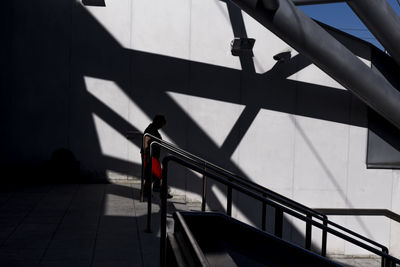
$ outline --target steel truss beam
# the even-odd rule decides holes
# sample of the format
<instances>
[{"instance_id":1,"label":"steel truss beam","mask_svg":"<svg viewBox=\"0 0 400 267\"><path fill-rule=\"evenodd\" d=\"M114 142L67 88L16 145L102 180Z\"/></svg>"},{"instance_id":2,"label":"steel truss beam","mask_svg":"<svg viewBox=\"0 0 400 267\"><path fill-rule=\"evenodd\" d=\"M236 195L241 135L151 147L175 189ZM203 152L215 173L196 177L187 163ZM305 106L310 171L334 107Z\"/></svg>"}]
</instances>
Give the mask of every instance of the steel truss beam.
<instances>
[{"instance_id":1,"label":"steel truss beam","mask_svg":"<svg viewBox=\"0 0 400 267\"><path fill-rule=\"evenodd\" d=\"M400 129L400 93L384 78L382 74L368 66L338 41L295 6L291 0L278 0L278 8L274 10L265 8L265 3L259 4L253 0L231 0L243 10L299 52L308 57L317 66L357 96L368 105Z\"/></svg>"}]
</instances>

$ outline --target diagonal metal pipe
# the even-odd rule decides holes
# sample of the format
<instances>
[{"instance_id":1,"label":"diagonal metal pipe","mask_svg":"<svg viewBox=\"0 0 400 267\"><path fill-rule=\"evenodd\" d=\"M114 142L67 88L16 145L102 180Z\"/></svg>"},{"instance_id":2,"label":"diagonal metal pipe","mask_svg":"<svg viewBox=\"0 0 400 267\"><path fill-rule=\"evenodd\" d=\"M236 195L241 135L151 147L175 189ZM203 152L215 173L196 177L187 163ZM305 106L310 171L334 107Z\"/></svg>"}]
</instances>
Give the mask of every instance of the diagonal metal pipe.
<instances>
[{"instance_id":1,"label":"diagonal metal pipe","mask_svg":"<svg viewBox=\"0 0 400 267\"><path fill-rule=\"evenodd\" d=\"M338 41L294 5L292 1L288 0L279 0L279 7L275 10L266 9L262 3L255 0L230 0L243 10L299 52L308 57L313 63L357 96L368 105L400 129L400 92L395 89L378 71L369 67Z\"/></svg>"},{"instance_id":2,"label":"diagonal metal pipe","mask_svg":"<svg viewBox=\"0 0 400 267\"><path fill-rule=\"evenodd\" d=\"M388 0L292 0L295 5L304 5L323 4L339 2L346 2L349 6L367 27L371 32L396 61L399 66L400 64L400 46L398 45L400 42L400 18L387 1Z\"/></svg>"},{"instance_id":3,"label":"diagonal metal pipe","mask_svg":"<svg viewBox=\"0 0 400 267\"><path fill-rule=\"evenodd\" d=\"M347 0L292 0L295 5L310 5L321 4L336 3L340 2L344 2Z\"/></svg>"},{"instance_id":4,"label":"diagonal metal pipe","mask_svg":"<svg viewBox=\"0 0 400 267\"><path fill-rule=\"evenodd\" d=\"M362 21L377 39L385 48L400 66L400 18L390 5L386 0L348 0L347 3L350 7Z\"/></svg>"}]
</instances>

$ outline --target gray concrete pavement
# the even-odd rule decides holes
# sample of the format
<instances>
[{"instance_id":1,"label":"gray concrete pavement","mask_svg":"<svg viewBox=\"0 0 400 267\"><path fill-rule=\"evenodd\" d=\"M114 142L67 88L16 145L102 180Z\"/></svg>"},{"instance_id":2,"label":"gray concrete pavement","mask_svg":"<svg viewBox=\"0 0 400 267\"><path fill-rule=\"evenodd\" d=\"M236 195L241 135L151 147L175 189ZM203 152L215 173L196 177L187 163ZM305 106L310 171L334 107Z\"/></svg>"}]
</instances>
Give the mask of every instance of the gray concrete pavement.
<instances>
[{"instance_id":1,"label":"gray concrete pavement","mask_svg":"<svg viewBox=\"0 0 400 267\"><path fill-rule=\"evenodd\" d=\"M126 266L158 266L159 240L157 236L158 230L158 205L154 204L153 210L155 214L153 220L154 230L153 234L145 233L147 207L145 203L139 202L139 186L136 182L127 184L49 185L19 186L3 189L0 195L0 266Z\"/></svg>"},{"instance_id":2,"label":"gray concrete pavement","mask_svg":"<svg viewBox=\"0 0 400 267\"><path fill-rule=\"evenodd\" d=\"M101 184L36 185L2 188L0 192L0 267L17 266L59 267L68 266L84 267L129 266L159 266L159 202L158 195L154 193L152 233L145 233L146 226L147 202L139 202L139 192L140 184L135 182ZM338 258L337 260L346 266L380 266L379 259ZM183 201L175 196L169 204L171 213L174 209L191 210L193 205L186 205ZM170 218L169 223L172 230L172 223Z\"/></svg>"}]
</instances>

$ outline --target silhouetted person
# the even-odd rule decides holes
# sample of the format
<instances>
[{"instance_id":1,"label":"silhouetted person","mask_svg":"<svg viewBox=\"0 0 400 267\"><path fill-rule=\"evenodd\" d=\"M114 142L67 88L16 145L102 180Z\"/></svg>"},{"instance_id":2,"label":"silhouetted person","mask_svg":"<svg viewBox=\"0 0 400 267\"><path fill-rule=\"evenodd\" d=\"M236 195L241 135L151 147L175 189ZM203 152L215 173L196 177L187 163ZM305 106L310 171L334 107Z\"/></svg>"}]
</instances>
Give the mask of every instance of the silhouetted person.
<instances>
[{"instance_id":1,"label":"silhouetted person","mask_svg":"<svg viewBox=\"0 0 400 267\"><path fill-rule=\"evenodd\" d=\"M160 156L160 148L157 146L153 146L152 157L150 159L150 145L152 141L152 138L146 135L143 146L141 150L142 159L144 166L144 172L145 184L144 189L145 196L147 193L149 188L148 187L152 185L148 183L152 171L153 172L154 191L159 191L161 186L162 172L161 165L159 160ZM162 138L158 130L165 126L167 121L163 115L157 115L153 118L153 122L145 129L144 134L148 133L149 134L162 140ZM152 163L152 170L150 168L150 160ZM172 197L172 196L168 194L168 197Z\"/></svg>"}]
</instances>

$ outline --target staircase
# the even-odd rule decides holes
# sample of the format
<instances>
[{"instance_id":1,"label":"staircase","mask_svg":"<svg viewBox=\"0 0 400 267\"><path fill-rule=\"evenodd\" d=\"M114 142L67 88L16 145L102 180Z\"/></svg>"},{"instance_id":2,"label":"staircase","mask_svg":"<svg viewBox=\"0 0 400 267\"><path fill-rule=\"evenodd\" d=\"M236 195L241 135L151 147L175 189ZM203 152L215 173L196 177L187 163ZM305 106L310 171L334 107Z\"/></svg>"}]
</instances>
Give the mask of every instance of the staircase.
<instances>
[{"instance_id":1,"label":"staircase","mask_svg":"<svg viewBox=\"0 0 400 267\"><path fill-rule=\"evenodd\" d=\"M179 230L174 230L177 220L177 213L193 215L194 216L201 216L201 202L186 201L184 195L174 195L173 199L168 199L167 206L167 266L186 266L185 264L177 263L175 259L171 259L171 257L177 257L173 254L180 253L180 246L188 246L182 244L180 245L175 235L179 235ZM377 267L382 266L380 257L372 256L334 255L328 255L327 258L331 261L325 262L327 266L334 266L357 267L361 266L366 267ZM242 266L236 262L237 257L232 258L229 254L225 253L221 258L217 259L215 253L207 254L206 252L205 258L210 257L210 266L223 266L224 261L228 266ZM161 199L157 193L153 193L153 206L156 207L160 204ZM260 263L247 258L246 261L240 261L246 263L246 266L259 266ZM207 207L206 211L207 211L206 215L210 214L215 217L216 212L210 211ZM290 264L290 266L304 266L304 263L300 265L300 262ZM272 265L268 266L280 266L279 261ZM159 217L156 217L154 223L158 223ZM209 232L208 234L204 234L204 236L213 236ZM237 236L236 236L238 240L244 240ZM205 223L208 225L215 225L211 223ZM171 250L173 249L178 250L178 252ZM261 263L261 266L265 266L265 264ZM309 263L307 266L311 266ZM225 249L225 251L230 251Z\"/></svg>"},{"instance_id":2,"label":"staircase","mask_svg":"<svg viewBox=\"0 0 400 267\"><path fill-rule=\"evenodd\" d=\"M212 180L226 186L227 191L226 216L225 220L230 226L242 224L230 218L232 214L232 192L236 191L261 203L261 229L251 229L252 234L256 232L261 245L269 246L265 243L284 242L285 250L292 251L291 257L296 258L298 262L303 262L299 259L307 259L300 266L321 266L319 260L326 260L327 252L327 234L334 236L370 252L375 257L380 258L381 266L394 266L400 264L400 260L390 255L386 247L368 238L350 230L329 220L327 216L270 190L236 175L220 167L162 140L145 133L144 137L149 136L153 140L150 146L150 158L155 145L170 154L163 159L163 181L160 194L161 217L160 228L160 266L166 266L172 252L179 247L183 248L187 247L188 242L193 245L191 253L184 249L180 253L177 249L179 255L185 254L195 256L188 262L184 260L179 260L180 256L173 258L178 262L187 262L181 266L191 266L194 260L196 266L218 266L218 264L210 265L207 255L208 246L197 245L196 239L187 225L184 227L186 238L182 238L183 234L178 234L181 238L176 238L170 234L167 240L167 232L172 230L171 209L168 221L168 204L167 199L168 177L168 167L171 162L187 169L194 171L203 175L202 201L200 205L200 213L196 213L198 217L210 218L206 211L207 196L206 187L207 180ZM304 235L304 247L299 247L282 240L284 215L293 217L305 223ZM312 228L322 230L321 246L317 252L312 247ZM151 232L152 197L148 198L147 231ZM270 234L266 233L266 216L274 218L274 231ZM270 266L280 266L273 257L277 253L273 253L270 257L261 263ZM179 219L179 225L185 225L185 217L191 217L190 213L185 213L181 217L179 213L174 215L175 219ZM222 251L231 250L233 239L224 239L217 241L228 245ZM216 234L209 235L207 231L197 236L203 238L207 236L211 238L217 238ZM182 202L175 204L181 209L187 207L187 203ZM214 216L209 219L205 219L203 226L208 226L207 220L213 221ZM267 214L267 207L274 209L271 214ZM251 227L242 225L243 229L249 229ZM322 265L331 264L329 260ZM143 189L143 178L142 176L141 188ZM174 226L174 232L178 229ZM147 194L152 195L150 190ZM301 249L296 250L293 246ZM262 258L264 254L257 257ZM242 229L235 226L235 229ZM221 227L222 232L225 227ZM243 252L243 248L238 249ZM246 232L251 230L242 230ZM208 242L199 240L200 242Z\"/></svg>"}]
</instances>

